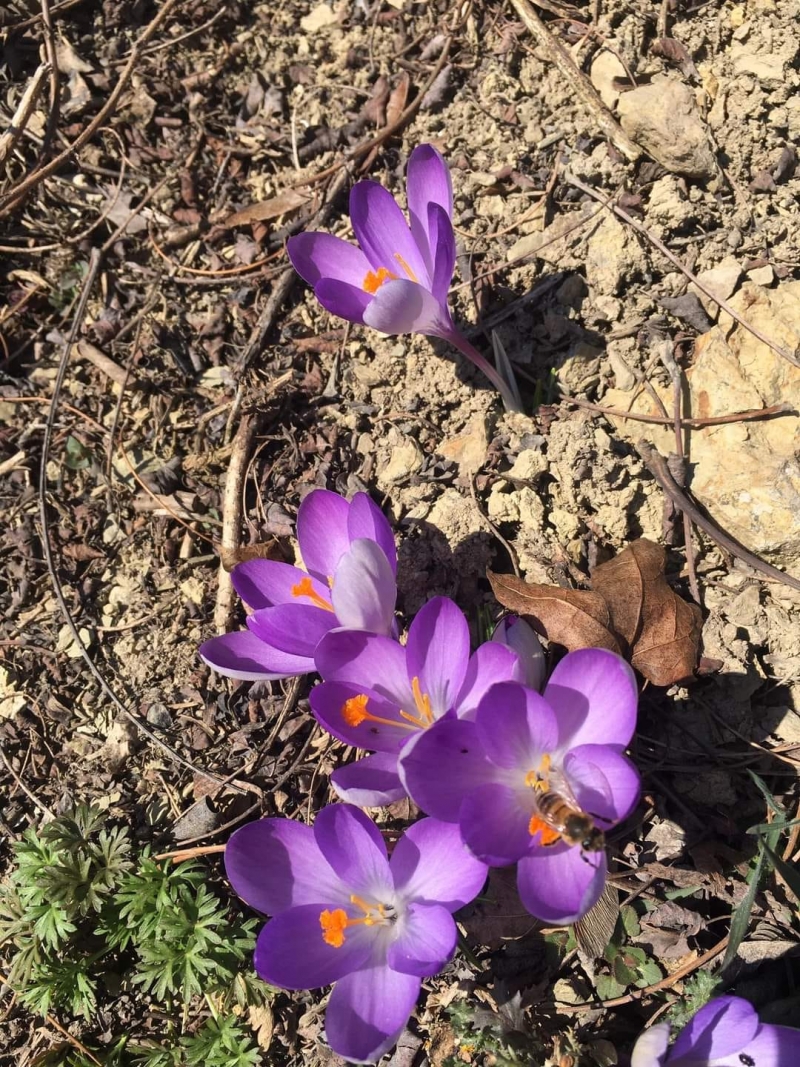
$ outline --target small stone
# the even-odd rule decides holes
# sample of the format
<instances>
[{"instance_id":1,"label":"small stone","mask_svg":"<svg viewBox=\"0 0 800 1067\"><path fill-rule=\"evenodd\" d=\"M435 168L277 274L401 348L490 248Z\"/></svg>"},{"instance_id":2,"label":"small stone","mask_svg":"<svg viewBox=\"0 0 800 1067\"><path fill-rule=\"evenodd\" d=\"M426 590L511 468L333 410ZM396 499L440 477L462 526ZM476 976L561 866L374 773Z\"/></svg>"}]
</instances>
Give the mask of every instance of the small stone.
<instances>
[{"instance_id":1,"label":"small stone","mask_svg":"<svg viewBox=\"0 0 800 1067\"><path fill-rule=\"evenodd\" d=\"M732 52L733 70L736 75L751 74L760 82L779 83L784 81L785 73L786 57L779 54L754 54L736 47Z\"/></svg>"},{"instance_id":2,"label":"small stone","mask_svg":"<svg viewBox=\"0 0 800 1067\"><path fill-rule=\"evenodd\" d=\"M325 3L320 3L307 14L300 21L301 28L307 33L312 33L331 25L336 22L336 16L333 10Z\"/></svg>"},{"instance_id":3,"label":"small stone","mask_svg":"<svg viewBox=\"0 0 800 1067\"><path fill-rule=\"evenodd\" d=\"M627 392L632 390L636 384L636 380L635 376L628 365L620 354L612 353L608 356L611 369L614 375L616 388L622 391Z\"/></svg>"},{"instance_id":4,"label":"small stone","mask_svg":"<svg viewBox=\"0 0 800 1067\"><path fill-rule=\"evenodd\" d=\"M685 83L673 77L657 77L648 85L642 85L620 97L618 108L621 125L630 138L652 155L654 159L671 172L703 180L712 179L717 173L716 161L710 147L707 129L697 109L694 93Z\"/></svg>"},{"instance_id":5,"label":"small stone","mask_svg":"<svg viewBox=\"0 0 800 1067\"><path fill-rule=\"evenodd\" d=\"M592 62L590 69L590 80L606 106L611 110L615 109L621 94L620 89L616 87L615 81L619 80L624 84L627 80L627 71L618 56L607 48L602 48Z\"/></svg>"},{"instance_id":6,"label":"small stone","mask_svg":"<svg viewBox=\"0 0 800 1067\"><path fill-rule=\"evenodd\" d=\"M768 264L748 271L748 276L749 280L758 285L765 287L771 286L775 280L774 268Z\"/></svg>"},{"instance_id":7,"label":"small stone","mask_svg":"<svg viewBox=\"0 0 800 1067\"><path fill-rule=\"evenodd\" d=\"M587 280L591 289L599 294L612 295L619 292L628 278L643 266L643 255L640 247L630 231L611 215L605 215L588 238L585 262Z\"/></svg>"},{"instance_id":8,"label":"small stone","mask_svg":"<svg viewBox=\"0 0 800 1067\"><path fill-rule=\"evenodd\" d=\"M730 231L726 239L728 246L734 249L740 247L743 242L743 236L740 230L734 227Z\"/></svg>"},{"instance_id":9,"label":"small stone","mask_svg":"<svg viewBox=\"0 0 800 1067\"><path fill-rule=\"evenodd\" d=\"M485 419L481 416L475 416L460 433L442 441L437 450L440 454L456 463L461 473L472 474L477 472L485 462L489 444L486 428Z\"/></svg>"},{"instance_id":10,"label":"small stone","mask_svg":"<svg viewBox=\"0 0 800 1067\"><path fill-rule=\"evenodd\" d=\"M388 461L384 467L378 471L377 479L379 487L386 489L403 481L420 470L424 459L422 451L416 441L412 438L395 432L388 435L387 442L391 449Z\"/></svg>"},{"instance_id":11,"label":"small stone","mask_svg":"<svg viewBox=\"0 0 800 1067\"><path fill-rule=\"evenodd\" d=\"M698 274L698 278L701 282L722 299L727 300L733 295L737 288L742 276L741 266L733 256L727 256L718 266ZM707 314L713 319L717 316L720 306L692 283L690 290L695 292Z\"/></svg>"},{"instance_id":12,"label":"small stone","mask_svg":"<svg viewBox=\"0 0 800 1067\"><path fill-rule=\"evenodd\" d=\"M558 383L569 392L575 395L586 393L590 387L597 384L599 380L600 358L603 350L583 342L579 342L571 346L563 362L557 371Z\"/></svg>"}]
</instances>

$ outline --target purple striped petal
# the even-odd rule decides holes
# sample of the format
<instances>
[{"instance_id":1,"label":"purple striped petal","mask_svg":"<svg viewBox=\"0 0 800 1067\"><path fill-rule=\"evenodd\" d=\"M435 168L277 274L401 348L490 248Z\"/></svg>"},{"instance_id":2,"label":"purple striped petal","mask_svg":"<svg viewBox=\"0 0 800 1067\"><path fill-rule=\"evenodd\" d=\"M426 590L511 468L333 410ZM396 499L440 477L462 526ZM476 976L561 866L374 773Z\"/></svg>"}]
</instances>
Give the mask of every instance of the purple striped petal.
<instances>
[{"instance_id":1,"label":"purple striped petal","mask_svg":"<svg viewBox=\"0 0 800 1067\"><path fill-rule=\"evenodd\" d=\"M418 677L422 692L428 695L434 716L438 718L455 706L467 673L470 641L468 624L460 608L450 598L438 597L427 602L416 615L410 627L406 647L408 678Z\"/></svg>"},{"instance_id":2,"label":"purple striped petal","mask_svg":"<svg viewBox=\"0 0 800 1067\"><path fill-rule=\"evenodd\" d=\"M381 547L395 574L397 569L397 552L392 527L381 510L372 500L367 493L357 492L350 503L347 524L348 535L352 541L361 538L367 538L375 542Z\"/></svg>"},{"instance_id":3,"label":"purple striped petal","mask_svg":"<svg viewBox=\"0 0 800 1067\"><path fill-rule=\"evenodd\" d=\"M498 771L486 759L478 739L475 724L465 720L450 719L439 721L426 730L413 736L401 751L399 762L400 777L409 795L422 810L437 819L447 822L458 822L461 806L466 797L478 786L493 778Z\"/></svg>"},{"instance_id":4,"label":"purple striped petal","mask_svg":"<svg viewBox=\"0 0 800 1067\"><path fill-rule=\"evenodd\" d=\"M394 702L387 701L374 690L363 689L350 683L330 682L326 681L312 689L309 699L312 710L319 724L340 741L359 749L396 754L414 733L414 726L400 716L400 710Z\"/></svg>"},{"instance_id":5,"label":"purple striped petal","mask_svg":"<svg viewBox=\"0 0 800 1067\"><path fill-rule=\"evenodd\" d=\"M331 592L331 599L340 626L348 629L361 630L387 635L392 631L396 595L396 584L391 565L382 548L374 541L360 537L352 543L337 565Z\"/></svg>"},{"instance_id":6,"label":"purple striped petal","mask_svg":"<svg viewBox=\"0 0 800 1067\"><path fill-rule=\"evenodd\" d=\"M759 1026L758 1015L750 1002L738 997L721 997L706 1004L689 1022L683 1029L672 1047L667 1062L675 1067L711 1061L721 1061L728 1057L732 1058L745 1049L756 1036ZM768 1063L764 1065L757 1061L757 1067L768 1067ZM782 1061L788 1065L790 1060Z\"/></svg>"},{"instance_id":7,"label":"purple striped petal","mask_svg":"<svg viewBox=\"0 0 800 1067\"><path fill-rule=\"evenodd\" d=\"M452 913L474 900L487 878L487 867L470 853L465 846L457 825L428 818L413 823L398 841L391 856L390 865L397 893L406 901L417 900L440 903Z\"/></svg>"},{"instance_id":8,"label":"purple striped petal","mask_svg":"<svg viewBox=\"0 0 800 1067\"><path fill-rule=\"evenodd\" d=\"M443 158L433 145L424 144L416 147L409 158L406 183L408 207L412 233L428 264L429 274L433 277L436 243L429 229L429 206L439 204L449 222L453 213L453 196L451 175Z\"/></svg>"},{"instance_id":9,"label":"purple striped petal","mask_svg":"<svg viewBox=\"0 0 800 1067\"><path fill-rule=\"evenodd\" d=\"M287 989L312 989L335 982L367 962L374 951L374 929L359 925L348 928L343 944L338 948L324 941L320 918L326 907L324 902L289 909L267 923L258 937L254 959L256 971L265 982ZM356 909L342 905L346 911L356 917Z\"/></svg>"},{"instance_id":10,"label":"purple striped petal","mask_svg":"<svg viewBox=\"0 0 800 1067\"><path fill-rule=\"evenodd\" d=\"M407 793L400 780L397 768L397 755L392 753L377 752L334 771L331 777L331 783L337 794L344 802L364 807L378 807L390 804L405 797Z\"/></svg>"},{"instance_id":11,"label":"purple striped petal","mask_svg":"<svg viewBox=\"0 0 800 1067\"><path fill-rule=\"evenodd\" d=\"M259 559L255 559L237 565L231 572L231 579L235 590L242 600L250 607L257 610L284 603L301 603L307 605L314 603L305 595L298 595L291 590L309 582L315 594L330 604L330 591L327 585L310 576L300 568L281 562Z\"/></svg>"},{"instance_id":12,"label":"purple striped petal","mask_svg":"<svg viewBox=\"0 0 800 1067\"><path fill-rule=\"evenodd\" d=\"M640 793L640 778L636 769L626 757L608 746L600 745L583 745L569 751L564 758L562 766L576 800L583 811L600 818L607 826L616 823L627 817L638 801Z\"/></svg>"},{"instance_id":13,"label":"purple striped petal","mask_svg":"<svg viewBox=\"0 0 800 1067\"><path fill-rule=\"evenodd\" d=\"M491 866L504 866L518 861L530 851L532 840L529 827L533 806L532 800L523 789L515 789L505 784L489 783L476 788L465 798L460 811L460 827L466 845L483 862Z\"/></svg>"},{"instance_id":14,"label":"purple striped petal","mask_svg":"<svg viewBox=\"0 0 800 1067\"><path fill-rule=\"evenodd\" d=\"M328 611L320 608L293 603L262 609L253 613L246 619L248 627L261 641L280 651L296 657L300 656L313 658L317 646L322 638L329 630L337 625L337 618L333 611Z\"/></svg>"},{"instance_id":15,"label":"purple striped petal","mask_svg":"<svg viewBox=\"0 0 800 1067\"><path fill-rule=\"evenodd\" d=\"M541 690L546 671L544 651L535 632L531 626L518 616L510 615L500 620L494 631L491 640L506 646L517 652L525 675L521 681L530 688L537 691Z\"/></svg>"},{"instance_id":16,"label":"purple striped petal","mask_svg":"<svg viewBox=\"0 0 800 1067\"><path fill-rule=\"evenodd\" d=\"M456 261L456 243L452 224L449 217L439 205L431 204L428 210L428 228L431 239L431 250L434 260L431 288L432 294L440 305L447 306L448 296Z\"/></svg>"},{"instance_id":17,"label":"purple striped petal","mask_svg":"<svg viewBox=\"0 0 800 1067\"><path fill-rule=\"evenodd\" d=\"M759 1029L754 1039L745 1046L739 1055L737 1067L743 1063L742 1054L759 1067L780 1067L800 1064L800 1030L783 1026L763 1025Z\"/></svg>"},{"instance_id":18,"label":"purple striped petal","mask_svg":"<svg viewBox=\"0 0 800 1067\"><path fill-rule=\"evenodd\" d=\"M349 901L350 891L327 864L317 844L311 827L288 819L266 818L248 824L235 831L228 840L224 858L227 877L236 893L250 906L267 915L277 915L290 908L325 901L333 908Z\"/></svg>"},{"instance_id":19,"label":"purple striped petal","mask_svg":"<svg viewBox=\"0 0 800 1067\"><path fill-rule=\"evenodd\" d=\"M406 909L398 928L398 932L387 953L387 965L400 973L425 977L436 975L454 955L457 939L457 929L451 914L446 908L438 904L411 903Z\"/></svg>"},{"instance_id":20,"label":"purple striped petal","mask_svg":"<svg viewBox=\"0 0 800 1067\"><path fill-rule=\"evenodd\" d=\"M632 1051L631 1058L631 1067L664 1067L670 1032L670 1027L668 1023L661 1023L654 1026L640 1035Z\"/></svg>"},{"instance_id":21,"label":"purple striped petal","mask_svg":"<svg viewBox=\"0 0 800 1067\"><path fill-rule=\"evenodd\" d=\"M326 278L318 282L314 290L316 299L330 313L351 322L365 324L365 314L373 299L372 294L347 283L332 279Z\"/></svg>"},{"instance_id":22,"label":"purple striped petal","mask_svg":"<svg viewBox=\"0 0 800 1067\"><path fill-rule=\"evenodd\" d=\"M409 280L400 279L386 282L380 287L364 313L363 320L365 324L385 334L392 335L411 333L419 333L434 336L446 336L453 326L447 306L435 298L427 288Z\"/></svg>"},{"instance_id":23,"label":"purple striped petal","mask_svg":"<svg viewBox=\"0 0 800 1067\"><path fill-rule=\"evenodd\" d=\"M375 900L390 899L393 886L388 860L386 847L380 832L372 820L357 808L351 805L336 804L325 807L317 816L314 826L315 839L328 864L347 885L352 893Z\"/></svg>"},{"instance_id":24,"label":"purple striped petal","mask_svg":"<svg viewBox=\"0 0 800 1067\"><path fill-rule=\"evenodd\" d=\"M328 233L320 232L306 232L289 238L286 247L287 253L294 268L308 284L315 286L321 279L330 278L361 288L370 269L370 264L363 252L354 245Z\"/></svg>"},{"instance_id":25,"label":"purple striped petal","mask_svg":"<svg viewBox=\"0 0 800 1067\"><path fill-rule=\"evenodd\" d=\"M309 657L288 654L266 644L250 631L238 631L212 638L202 644L199 650L200 656L211 668L224 676L240 680L269 680L305 674L315 669L314 660Z\"/></svg>"},{"instance_id":26,"label":"purple striped petal","mask_svg":"<svg viewBox=\"0 0 800 1067\"><path fill-rule=\"evenodd\" d=\"M327 584L334 574L337 565L342 556L350 547L348 528L349 503L340 495L329 490L317 489L305 496L298 509L296 532L301 556L306 569Z\"/></svg>"},{"instance_id":27,"label":"purple striped petal","mask_svg":"<svg viewBox=\"0 0 800 1067\"><path fill-rule=\"evenodd\" d=\"M349 205L351 222L359 244L375 271L383 268L399 278L407 279L428 288L430 283L430 277L423 257L401 210L388 190L373 181L361 181L351 188Z\"/></svg>"},{"instance_id":28,"label":"purple striped petal","mask_svg":"<svg viewBox=\"0 0 800 1067\"><path fill-rule=\"evenodd\" d=\"M579 848L560 842L550 846L537 848L518 862L518 890L523 904L532 915L546 923L554 925L565 925L573 923L585 915L598 900L604 888L607 865L605 852L585 853Z\"/></svg>"},{"instance_id":29,"label":"purple striped petal","mask_svg":"<svg viewBox=\"0 0 800 1067\"><path fill-rule=\"evenodd\" d=\"M524 682L524 672L518 656L514 650L493 641L482 644L469 659L465 679L455 703L457 713L460 718L474 718L477 707L483 697L492 685L506 681Z\"/></svg>"},{"instance_id":30,"label":"purple striped petal","mask_svg":"<svg viewBox=\"0 0 800 1067\"><path fill-rule=\"evenodd\" d=\"M406 667L406 649L397 642L388 637L353 631L339 630L331 632L323 638L315 653L316 668L325 680L347 682L362 690L370 687L380 696L394 703L400 708L414 710L415 705Z\"/></svg>"},{"instance_id":31,"label":"purple striped petal","mask_svg":"<svg viewBox=\"0 0 800 1067\"><path fill-rule=\"evenodd\" d=\"M349 974L337 983L331 994L326 1012L325 1029L327 1040L334 1052L353 1063L374 1063L395 1044L414 1008L421 986L421 979L416 976L401 974L381 962Z\"/></svg>"},{"instance_id":32,"label":"purple striped petal","mask_svg":"<svg viewBox=\"0 0 800 1067\"><path fill-rule=\"evenodd\" d=\"M602 649L583 649L570 653L561 660L551 675L544 692L545 698L556 713L559 726L559 748L564 749L590 743L627 746L635 730L638 698L635 676L629 664L615 653Z\"/></svg>"},{"instance_id":33,"label":"purple striped petal","mask_svg":"<svg viewBox=\"0 0 800 1067\"><path fill-rule=\"evenodd\" d=\"M558 728L553 710L538 693L517 683L510 682L497 684L489 690L478 707L475 720L479 742L487 756L496 766L508 769L520 769L520 787L524 786L524 777L529 771L538 769L543 755L554 749L558 735Z\"/></svg>"}]
</instances>

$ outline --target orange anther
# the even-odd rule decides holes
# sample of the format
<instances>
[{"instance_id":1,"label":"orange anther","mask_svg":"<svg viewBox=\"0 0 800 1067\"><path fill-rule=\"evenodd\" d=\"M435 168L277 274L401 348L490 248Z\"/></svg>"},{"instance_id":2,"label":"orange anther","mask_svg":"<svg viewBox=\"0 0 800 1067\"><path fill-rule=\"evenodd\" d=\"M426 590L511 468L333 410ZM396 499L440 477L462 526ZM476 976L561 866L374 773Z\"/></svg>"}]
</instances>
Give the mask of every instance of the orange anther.
<instances>
[{"instance_id":1,"label":"orange anther","mask_svg":"<svg viewBox=\"0 0 800 1067\"><path fill-rule=\"evenodd\" d=\"M347 725L354 727L359 725L372 715L367 711L368 698L366 694L360 694L346 700L342 708L342 716Z\"/></svg>"},{"instance_id":2,"label":"orange anther","mask_svg":"<svg viewBox=\"0 0 800 1067\"><path fill-rule=\"evenodd\" d=\"M419 282L413 271L403 257L399 253L395 253L394 257L400 265L410 280L414 282Z\"/></svg>"},{"instance_id":3,"label":"orange anther","mask_svg":"<svg viewBox=\"0 0 800 1067\"><path fill-rule=\"evenodd\" d=\"M331 911L327 909L321 912L319 919L323 934L323 940L332 947L339 948L344 944L345 938L344 931L349 924L348 916L342 908Z\"/></svg>"},{"instance_id":4,"label":"orange anther","mask_svg":"<svg viewBox=\"0 0 800 1067\"><path fill-rule=\"evenodd\" d=\"M561 835L536 815L533 815L530 820L528 829L531 836L539 836L540 843L545 846L553 844L559 840Z\"/></svg>"},{"instance_id":5,"label":"orange anther","mask_svg":"<svg viewBox=\"0 0 800 1067\"><path fill-rule=\"evenodd\" d=\"M362 283L363 290L373 295L385 281L397 279L398 275L384 267L380 267L377 271L369 271L366 275Z\"/></svg>"},{"instance_id":6,"label":"orange anther","mask_svg":"<svg viewBox=\"0 0 800 1067\"><path fill-rule=\"evenodd\" d=\"M296 598L305 597L311 600L314 605L324 610L334 612L333 606L314 590L311 577L306 577L291 587L291 595Z\"/></svg>"}]
</instances>

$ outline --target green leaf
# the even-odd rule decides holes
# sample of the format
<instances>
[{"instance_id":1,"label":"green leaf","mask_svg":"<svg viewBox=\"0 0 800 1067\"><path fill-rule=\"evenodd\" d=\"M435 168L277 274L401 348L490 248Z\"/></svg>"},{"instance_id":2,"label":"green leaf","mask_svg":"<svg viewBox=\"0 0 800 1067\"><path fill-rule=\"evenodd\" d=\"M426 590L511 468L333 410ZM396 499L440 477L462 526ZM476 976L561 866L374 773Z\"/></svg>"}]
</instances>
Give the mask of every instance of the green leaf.
<instances>
[{"instance_id":1,"label":"green leaf","mask_svg":"<svg viewBox=\"0 0 800 1067\"><path fill-rule=\"evenodd\" d=\"M765 847L763 839L759 839L759 849L756 862L747 879L747 889L744 896L732 915L728 945L722 965L722 971L734 960L739 946L746 935L749 925L751 913L759 885L765 862Z\"/></svg>"},{"instance_id":2,"label":"green leaf","mask_svg":"<svg viewBox=\"0 0 800 1067\"><path fill-rule=\"evenodd\" d=\"M91 451L76 438L71 435L66 440L64 451L64 463L69 469L77 471L89 467L92 461L92 456Z\"/></svg>"},{"instance_id":3,"label":"green leaf","mask_svg":"<svg viewBox=\"0 0 800 1067\"><path fill-rule=\"evenodd\" d=\"M611 975L598 975L595 980L595 989L598 997L602 1000L607 1000L614 999L624 994L626 986L622 985Z\"/></svg>"},{"instance_id":4,"label":"green leaf","mask_svg":"<svg viewBox=\"0 0 800 1067\"><path fill-rule=\"evenodd\" d=\"M800 871L796 865L790 865L778 854L772 851L769 846L765 844L763 848L772 864L784 880L793 894L800 899Z\"/></svg>"}]
</instances>

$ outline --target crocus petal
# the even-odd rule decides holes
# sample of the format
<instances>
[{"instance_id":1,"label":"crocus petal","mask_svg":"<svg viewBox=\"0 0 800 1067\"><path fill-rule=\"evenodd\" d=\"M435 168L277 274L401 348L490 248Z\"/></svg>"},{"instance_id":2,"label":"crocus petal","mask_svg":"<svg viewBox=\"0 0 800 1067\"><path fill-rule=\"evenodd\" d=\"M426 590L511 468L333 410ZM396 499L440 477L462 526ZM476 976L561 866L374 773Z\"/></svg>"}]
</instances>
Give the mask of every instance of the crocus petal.
<instances>
[{"instance_id":1,"label":"crocus petal","mask_svg":"<svg viewBox=\"0 0 800 1067\"><path fill-rule=\"evenodd\" d=\"M756 1067L784 1067L784 1065L795 1065L800 1063L800 1030L783 1026L764 1025L759 1028L754 1039L741 1049L738 1058L740 1064L744 1063L742 1056L750 1057L748 1062L756 1063ZM722 1059L716 1062L722 1063Z\"/></svg>"},{"instance_id":2,"label":"crocus petal","mask_svg":"<svg viewBox=\"0 0 800 1067\"><path fill-rule=\"evenodd\" d=\"M477 707L484 695L492 685L505 681L524 682L524 673L519 657L515 651L496 642L492 641L483 643L469 659L464 682L455 702L457 713L460 718L473 718Z\"/></svg>"},{"instance_id":3,"label":"crocus petal","mask_svg":"<svg viewBox=\"0 0 800 1067\"><path fill-rule=\"evenodd\" d=\"M556 666L544 691L545 698L556 713L559 726L559 747L563 748L592 743L627 746L635 730L638 696L634 672L628 663L615 653L602 649L582 649L570 653Z\"/></svg>"},{"instance_id":4,"label":"crocus petal","mask_svg":"<svg viewBox=\"0 0 800 1067\"><path fill-rule=\"evenodd\" d=\"M558 736L558 728L554 713L546 701L534 691L513 681L492 686L478 706L475 719L479 741L489 759L499 767L520 770L520 787L524 786L524 778L528 771L537 770L543 755L552 751Z\"/></svg>"},{"instance_id":5,"label":"crocus petal","mask_svg":"<svg viewBox=\"0 0 800 1067\"><path fill-rule=\"evenodd\" d=\"M400 278L407 279L427 288L430 283L430 276L424 259L401 210L387 189L374 181L361 181L351 188L349 207L352 226L361 248L375 270L383 268Z\"/></svg>"},{"instance_id":6,"label":"crocus petal","mask_svg":"<svg viewBox=\"0 0 800 1067\"><path fill-rule=\"evenodd\" d=\"M429 290L414 282L402 279L385 282L379 289L364 313L363 322L369 326L388 335L415 333L437 336L446 336L452 325L447 307L435 298Z\"/></svg>"},{"instance_id":7,"label":"crocus petal","mask_svg":"<svg viewBox=\"0 0 800 1067\"><path fill-rule=\"evenodd\" d=\"M268 680L300 675L314 670L314 660L309 657L288 654L267 645L254 634L248 631L238 631L212 638L200 645L199 655L213 669L224 676L241 680Z\"/></svg>"},{"instance_id":8,"label":"crocus petal","mask_svg":"<svg viewBox=\"0 0 800 1067\"><path fill-rule=\"evenodd\" d=\"M414 149L409 159L407 170L407 199L412 233L429 266L429 273L433 276L436 245L429 232L429 206L435 204L440 206L448 220L452 219L453 207L452 181L448 167L440 153L431 144L423 144Z\"/></svg>"},{"instance_id":9,"label":"crocus petal","mask_svg":"<svg viewBox=\"0 0 800 1067\"><path fill-rule=\"evenodd\" d=\"M294 602L309 606L311 602L307 596L293 591L310 583L313 593L330 603L330 591L327 584L309 576L306 572L292 565L272 560L255 559L237 565L231 572L232 583L237 593L248 606L256 610L270 607L278 604Z\"/></svg>"},{"instance_id":10,"label":"crocus petal","mask_svg":"<svg viewBox=\"0 0 800 1067\"><path fill-rule=\"evenodd\" d=\"M410 826L398 841L392 853L390 864L397 894L404 899L438 902L452 912L471 902L480 891L487 877L487 867L470 853L464 844L457 824L427 818L418 821Z\"/></svg>"},{"instance_id":11,"label":"crocus petal","mask_svg":"<svg viewBox=\"0 0 800 1067\"><path fill-rule=\"evenodd\" d=\"M337 565L331 590L331 598L339 625L345 628L388 635L392 627L396 597L396 584L391 566L382 548L374 541L360 537L352 543Z\"/></svg>"},{"instance_id":12,"label":"crocus petal","mask_svg":"<svg viewBox=\"0 0 800 1067\"><path fill-rule=\"evenodd\" d=\"M394 971L381 962L349 974L337 983L331 994L326 1011L325 1028L326 1037L333 1051L352 1063L374 1063L395 1044L414 1008L421 986L421 978Z\"/></svg>"},{"instance_id":13,"label":"crocus petal","mask_svg":"<svg viewBox=\"0 0 800 1067\"><path fill-rule=\"evenodd\" d=\"M337 565L342 556L350 547L348 528L349 503L338 494L328 490L318 489L305 496L298 510L296 525L297 538L303 562L307 570L326 584L333 577Z\"/></svg>"},{"instance_id":14,"label":"crocus petal","mask_svg":"<svg viewBox=\"0 0 800 1067\"><path fill-rule=\"evenodd\" d=\"M333 235L322 232L305 232L289 238L286 247L287 253L294 268L306 282L314 287L321 279L330 278L361 288L365 277L370 270L370 264L364 253L358 247Z\"/></svg>"},{"instance_id":15,"label":"crocus petal","mask_svg":"<svg viewBox=\"0 0 800 1067\"><path fill-rule=\"evenodd\" d=\"M627 817L638 801L640 790L640 778L636 769L626 757L612 748L602 745L581 745L565 755L562 766L576 800L583 811L600 818L607 824L613 824Z\"/></svg>"},{"instance_id":16,"label":"crocus petal","mask_svg":"<svg viewBox=\"0 0 800 1067\"><path fill-rule=\"evenodd\" d=\"M694 1064L702 1064L734 1056L745 1048L755 1037L760 1024L756 1011L748 1001L738 997L721 997L711 1001L696 1013L680 1033L670 1051L668 1062L670 1067ZM756 1067L768 1067L759 1063Z\"/></svg>"},{"instance_id":17,"label":"crocus petal","mask_svg":"<svg viewBox=\"0 0 800 1067\"><path fill-rule=\"evenodd\" d=\"M406 651L399 643L388 637L355 631L335 630L326 635L316 650L315 657L316 668L325 680L347 682L361 689L367 685L378 694L401 708L414 710L414 700L406 668Z\"/></svg>"},{"instance_id":18,"label":"crocus petal","mask_svg":"<svg viewBox=\"0 0 800 1067\"><path fill-rule=\"evenodd\" d=\"M451 914L446 908L438 904L426 904L416 902L407 906L396 938L387 951L387 964L394 970L402 973L425 977L437 974L453 956L457 940L457 929Z\"/></svg>"},{"instance_id":19,"label":"crocus petal","mask_svg":"<svg viewBox=\"0 0 800 1067\"><path fill-rule=\"evenodd\" d=\"M431 285L431 291L435 299L442 305L446 306L456 260L456 241L451 221L443 208L436 204L430 204L428 210L429 220L428 227L431 243L431 252L433 256L433 267Z\"/></svg>"},{"instance_id":20,"label":"crocus petal","mask_svg":"<svg viewBox=\"0 0 800 1067\"><path fill-rule=\"evenodd\" d=\"M631 1067L664 1067L669 1038L670 1028L669 1023L662 1023L654 1026L640 1035L632 1051L631 1058Z\"/></svg>"},{"instance_id":21,"label":"crocus petal","mask_svg":"<svg viewBox=\"0 0 800 1067\"><path fill-rule=\"evenodd\" d=\"M367 493L361 492L355 494L350 504L347 523L348 534L352 542L360 538L367 538L377 543L385 553L395 575L397 568L397 552L392 528L382 511L372 500Z\"/></svg>"},{"instance_id":22,"label":"crocus petal","mask_svg":"<svg viewBox=\"0 0 800 1067\"><path fill-rule=\"evenodd\" d=\"M469 628L463 612L452 600L444 597L436 597L426 603L416 615L410 627L406 647L408 678L418 677L421 692L428 695L434 716L438 718L454 706L465 679L469 658Z\"/></svg>"},{"instance_id":23,"label":"crocus petal","mask_svg":"<svg viewBox=\"0 0 800 1067\"><path fill-rule=\"evenodd\" d=\"M330 733L344 743L364 750L396 754L412 734L412 726L400 716L400 710L396 704L381 697L376 691L355 686L350 683L325 682L313 688L309 698L312 710L318 722ZM356 701L371 718L364 718L357 726L348 721L348 709L354 706L349 701Z\"/></svg>"},{"instance_id":24,"label":"crocus petal","mask_svg":"<svg viewBox=\"0 0 800 1067\"><path fill-rule=\"evenodd\" d=\"M374 935L369 928L359 925L348 928L341 946L335 947L324 940L320 916L333 902L323 902L288 909L267 923L259 935L256 946L254 960L256 971L265 982L287 989L309 989L327 985L363 965L371 956L374 950ZM344 909L349 913L354 910L348 906Z\"/></svg>"},{"instance_id":25,"label":"crocus petal","mask_svg":"<svg viewBox=\"0 0 800 1067\"><path fill-rule=\"evenodd\" d=\"M247 617L247 627L264 643L282 652L289 653L294 656L313 657L320 640L330 629L338 625L334 612L315 607L292 603L259 610Z\"/></svg>"},{"instance_id":26,"label":"crocus petal","mask_svg":"<svg viewBox=\"0 0 800 1067\"><path fill-rule=\"evenodd\" d=\"M288 819L266 818L248 824L235 831L228 840L224 857L227 877L236 893L250 906L267 915L276 915L291 908L321 901L334 902L349 900L350 892L326 862L317 844L311 827Z\"/></svg>"},{"instance_id":27,"label":"crocus petal","mask_svg":"<svg viewBox=\"0 0 800 1067\"><path fill-rule=\"evenodd\" d=\"M377 752L338 769L331 776L331 783L337 794L344 802L365 807L378 807L390 804L405 797L406 793L399 776L397 768L397 754Z\"/></svg>"},{"instance_id":28,"label":"crocus petal","mask_svg":"<svg viewBox=\"0 0 800 1067\"><path fill-rule=\"evenodd\" d=\"M444 719L412 737L402 749L398 765L401 779L409 795L422 810L437 819L454 823L458 821L462 803L473 789L494 777L496 770L486 759L479 743L475 723L456 719Z\"/></svg>"},{"instance_id":29,"label":"crocus petal","mask_svg":"<svg viewBox=\"0 0 800 1067\"><path fill-rule=\"evenodd\" d=\"M490 783L475 789L465 798L460 810L460 828L465 843L478 859L491 866L504 866L518 861L530 851L532 840L529 827L533 805L532 800L527 800L524 790L512 788L504 784Z\"/></svg>"},{"instance_id":30,"label":"crocus petal","mask_svg":"<svg viewBox=\"0 0 800 1067\"><path fill-rule=\"evenodd\" d=\"M524 674L522 681L533 690L540 691L545 676L546 668L544 651L534 629L526 622L517 616L509 615L499 621L490 640L511 647L519 656Z\"/></svg>"},{"instance_id":31,"label":"crocus petal","mask_svg":"<svg viewBox=\"0 0 800 1067\"><path fill-rule=\"evenodd\" d=\"M600 897L604 888L607 865L605 852L585 853L579 848L563 843L537 848L518 862L518 889L522 902L528 911L543 922L554 925L565 925L575 922L587 913Z\"/></svg>"},{"instance_id":32,"label":"crocus petal","mask_svg":"<svg viewBox=\"0 0 800 1067\"><path fill-rule=\"evenodd\" d=\"M386 898L391 894L393 887L385 843L378 828L362 811L352 805L334 804L326 807L318 814L314 824L315 839L323 855L335 872L350 888L351 893L376 899Z\"/></svg>"},{"instance_id":33,"label":"crocus petal","mask_svg":"<svg viewBox=\"0 0 800 1067\"><path fill-rule=\"evenodd\" d=\"M365 313L373 300L372 294L347 283L331 279L322 279L315 287L315 295L319 303L332 314L351 322L361 324L365 322Z\"/></svg>"}]
</instances>

